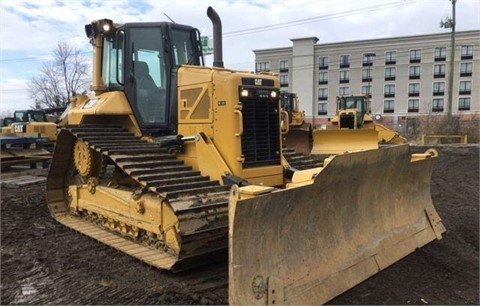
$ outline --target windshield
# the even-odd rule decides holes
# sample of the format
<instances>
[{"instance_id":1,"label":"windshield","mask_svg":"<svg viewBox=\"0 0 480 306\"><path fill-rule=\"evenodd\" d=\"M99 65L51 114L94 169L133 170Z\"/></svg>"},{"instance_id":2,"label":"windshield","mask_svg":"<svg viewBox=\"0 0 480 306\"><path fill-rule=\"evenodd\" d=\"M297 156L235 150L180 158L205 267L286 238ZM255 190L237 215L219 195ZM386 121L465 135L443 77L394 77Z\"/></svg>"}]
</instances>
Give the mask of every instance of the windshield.
<instances>
[{"instance_id":1,"label":"windshield","mask_svg":"<svg viewBox=\"0 0 480 306\"><path fill-rule=\"evenodd\" d=\"M46 121L46 117L44 112L42 111L16 111L14 114L14 121L17 122L44 122Z\"/></svg>"},{"instance_id":2,"label":"windshield","mask_svg":"<svg viewBox=\"0 0 480 306\"><path fill-rule=\"evenodd\" d=\"M124 83L123 76L123 61L122 63L123 55L123 40L124 36L123 31L117 31L116 36L106 37L104 40L103 46L102 73L102 79L106 87L110 90L120 87Z\"/></svg>"},{"instance_id":3,"label":"windshield","mask_svg":"<svg viewBox=\"0 0 480 306\"><path fill-rule=\"evenodd\" d=\"M191 65L195 64L196 60L196 55L192 47L192 36L191 38L192 32L188 31L176 29L172 29L172 45L174 60L174 65L179 66L177 65L187 64Z\"/></svg>"},{"instance_id":4,"label":"windshield","mask_svg":"<svg viewBox=\"0 0 480 306\"><path fill-rule=\"evenodd\" d=\"M340 106L340 109L344 110L349 109L357 109L358 112L363 112L364 108L364 98L362 97L347 97L343 99L342 98L342 102Z\"/></svg>"}]
</instances>

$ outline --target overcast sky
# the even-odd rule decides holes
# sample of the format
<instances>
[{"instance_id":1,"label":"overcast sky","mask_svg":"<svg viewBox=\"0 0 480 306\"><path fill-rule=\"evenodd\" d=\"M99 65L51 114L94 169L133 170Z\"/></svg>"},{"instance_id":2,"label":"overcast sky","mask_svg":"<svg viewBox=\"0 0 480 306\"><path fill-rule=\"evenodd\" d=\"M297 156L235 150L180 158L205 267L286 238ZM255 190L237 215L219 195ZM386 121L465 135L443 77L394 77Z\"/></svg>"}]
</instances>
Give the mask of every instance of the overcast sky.
<instances>
[{"instance_id":1,"label":"overcast sky","mask_svg":"<svg viewBox=\"0 0 480 306\"><path fill-rule=\"evenodd\" d=\"M84 33L84 25L95 19L108 18L120 23L140 21L168 21L167 16L177 23L186 24L197 27L203 35L212 36L212 25L206 14L207 6L211 6L221 15L223 32L223 58L226 68L245 70L255 70L253 50L292 46L290 39L314 36L320 38L319 43L326 43L389 37L450 32L439 26L440 21L453 15L451 0L294 0L286 1L272 0L268 1L248 0L241 1L201 0L71 0L67 1L53 0L0 0L0 116L12 110L32 108L33 101L29 96L26 85L32 77L38 74L42 65L49 60L58 42L64 42L85 52L85 56L90 57L91 47ZM480 0L457 0L456 7L457 31L480 29ZM206 55L207 64L211 64L213 58Z\"/></svg>"}]
</instances>

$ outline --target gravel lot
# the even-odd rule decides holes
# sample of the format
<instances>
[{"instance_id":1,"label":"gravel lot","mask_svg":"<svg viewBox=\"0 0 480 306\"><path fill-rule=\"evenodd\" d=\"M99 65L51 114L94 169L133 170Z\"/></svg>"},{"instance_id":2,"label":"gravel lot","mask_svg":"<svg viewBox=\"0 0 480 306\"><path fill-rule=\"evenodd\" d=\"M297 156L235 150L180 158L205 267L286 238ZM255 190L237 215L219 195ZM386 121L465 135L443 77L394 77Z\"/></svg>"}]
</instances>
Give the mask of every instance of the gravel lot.
<instances>
[{"instance_id":1,"label":"gravel lot","mask_svg":"<svg viewBox=\"0 0 480 306\"><path fill-rule=\"evenodd\" d=\"M0 304L104 304L228 304L228 286L227 263L221 263L177 274L151 268L138 261L64 227L53 220L47 209L44 183L38 183L19 188L1 187L1 295ZM333 300L329 304L421 304L441 304L446 305L479 304L479 146L437 146L440 155L435 164L431 187L434 204L447 229L442 240L433 242ZM416 146L415 150L426 150Z\"/></svg>"}]
</instances>

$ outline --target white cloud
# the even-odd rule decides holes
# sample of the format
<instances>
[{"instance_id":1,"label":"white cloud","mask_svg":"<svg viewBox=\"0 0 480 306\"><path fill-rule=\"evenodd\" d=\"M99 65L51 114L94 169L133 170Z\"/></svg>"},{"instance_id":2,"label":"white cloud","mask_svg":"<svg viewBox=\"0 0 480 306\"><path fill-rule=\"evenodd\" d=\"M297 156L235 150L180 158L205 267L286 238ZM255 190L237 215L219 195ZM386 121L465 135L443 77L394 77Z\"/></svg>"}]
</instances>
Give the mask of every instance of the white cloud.
<instances>
[{"instance_id":1,"label":"white cloud","mask_svg":"<svg viewBox=\"0 0 480 306\"><path fill-rule=\"evenodd\" d=\"M8 113L13 114L14 110L25 109L29 109L31 105L27 88L26 84L29 80L21 79L10 78L4 82L3 78L0 84L0 99L2 103L0 105L0 113L3 114Z\"/></svg>"},{"instance_id":2,"label":"white cloud","mask_svg":"<svg viewBox=\"0 0 480 306\"><path fill-rule=\"evenodd\" d=\"M220 14L224 34L232 33L225 36L223 58L227 68L246 70L254 70L254 55L253 50L291 46L291 38L317 36L324 43L385 37L447 32L439 27L440 20L446 16L451 16L451 2L447 0L300 0L293 1L215 0L208 2L197 0L121 0L76 0L72 1L48 0L0 0L0 97L3 109L5 104L14 107L29 107L32 103L25 91L23 97L20 92L12 89L24 88L29 79L37 73L42 62L50 55L59 41L64 41L86 52L92 51L84 32L84 25L95 19L110 18L117 22L127 22L168 21L167 15L178 23L191 25L203 30L204 34L212 35L212 24L205 14L209 4ZM457 31L480 29L480 0L461 0L456 3ZM211 55L207 60L207 64L211 64ZM237 32L252 29L249 33Z\"/></svg>"}]
</instances>

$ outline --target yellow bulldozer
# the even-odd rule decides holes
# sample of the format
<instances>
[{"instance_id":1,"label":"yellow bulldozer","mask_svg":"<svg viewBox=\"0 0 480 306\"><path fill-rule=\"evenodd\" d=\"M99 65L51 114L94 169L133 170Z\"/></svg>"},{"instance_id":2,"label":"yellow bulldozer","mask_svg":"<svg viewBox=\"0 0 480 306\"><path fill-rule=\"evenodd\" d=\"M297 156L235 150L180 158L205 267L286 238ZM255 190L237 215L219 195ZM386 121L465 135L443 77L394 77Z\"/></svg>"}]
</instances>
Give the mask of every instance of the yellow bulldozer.
<instances>
[{"instance_id":1,"label":"yellow bulldozer","mask_svg":"<svg viewBox=\"0 0 480 306\"><path fill-rule=\"evenodd\" d=\"M199 30L190 26L166 22L117 24L108 19L95 20L84 28L93 46L93 97L79 96L72 101L65 125L58 135L46 187L49 210L58 222L160 269L177 271L229 258L229 299L231 304L252 305L283 304L321 304L340 294L429 242L441 238L444 229L430 197L430 176L436 152L431 150L420 154L411 154L407 145L348 153L323 160L320 165L300 170L291 167L282 154L281 115L279 81L275 75L231 70L223 67L221 23L219 15L210 6L206 12L213 24L214 42L213 67L204 67Z\"/></svg>"},{"instance_id":2,"label":"yellow bulldozer","mask_svg":"<svg viewBox=\"0 0 480 306\"><path fill-rule=\"evenodd\" d=\"M282 110L284 112L289 116L282 116L282 121L284 128L283 144L287 147L294 149L296 152L308 154L311 152L313 139L312 138L312 125L305 121L305 113L299 109L299 101L296 93L286 92L282 91L280 94L280 98Z\"/></svg>"},{"instance_id":3,"label":"yellow bulldozer","mask_svg":"<svg viewBox=\"0 0 480 306\"><path fill-rule=\"evenodd\" d=\"M397 144L406 143L406 139L397 132L386 127L374 121L370 109L370 105L368 97L361 95L353 95L349 96L337 96L336 103L336 115L330 120L330 124L324 129L315 129L313 132L313 146L311 152L313 154L340 154L348 151L374 149L378 148L380 144Z\"/></svg>"}]
</instances>

